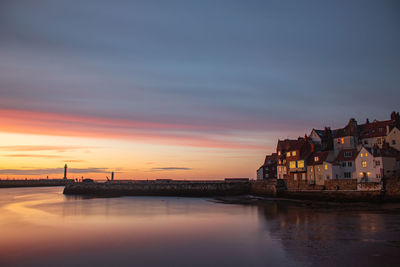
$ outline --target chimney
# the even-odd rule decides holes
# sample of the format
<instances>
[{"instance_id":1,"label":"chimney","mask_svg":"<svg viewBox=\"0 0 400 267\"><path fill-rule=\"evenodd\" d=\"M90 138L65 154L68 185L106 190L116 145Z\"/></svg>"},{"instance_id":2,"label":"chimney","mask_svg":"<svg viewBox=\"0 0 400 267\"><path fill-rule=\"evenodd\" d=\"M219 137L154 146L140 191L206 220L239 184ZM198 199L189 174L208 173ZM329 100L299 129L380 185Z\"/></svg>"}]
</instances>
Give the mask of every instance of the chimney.
<instances>
[{"instance_id":1,"label":"chimney","mask_svg":"<svg viewBox=\"0 0 400 267\"><path fill-rule=\"evenodd\" d=\"M111 175L111 179L113 182L114 178L114 172L112 172Z\"/></svg>"}]
</instances>

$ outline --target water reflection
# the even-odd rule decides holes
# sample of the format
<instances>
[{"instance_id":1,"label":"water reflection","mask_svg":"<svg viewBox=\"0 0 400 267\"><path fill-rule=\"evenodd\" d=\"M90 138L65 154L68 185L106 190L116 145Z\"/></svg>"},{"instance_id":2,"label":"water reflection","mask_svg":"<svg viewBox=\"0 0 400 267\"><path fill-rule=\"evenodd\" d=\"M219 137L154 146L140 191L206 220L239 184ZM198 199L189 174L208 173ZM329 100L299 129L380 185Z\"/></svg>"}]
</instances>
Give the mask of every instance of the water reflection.
<instances>
[{"instance_id":1,"label":"water reflection","mask_svg":"<svg viewBox=\"0 0 400 267\"><path fill-rule=\"evenodd\" d=\"M258 206L260 223L264 226L264 230L269 232L272 238L280 240L283 247L290 257L300 264L315 266L323 263L324 266L358 265L363 266L375 266L384 264L390 266L398 265L400 261L400 218L399 214L382 213L363 211L353 211L313 209L285 203L271 203Z\"/></svg>"},{"instance_id":2,"label":"water reflection","mask_svg":"<svg viewBox=\"0 0 400 267\"><path fill-rule=\"evenodd\" d=\"M94 198L71 198L62 195L62 188L27 188L23 189L0 189L0 266L285 266L348 265L352 264L370 266L378 263L391 264L398 262L400 218L398 214L381 214L370 212L328 211L300 207L282 203L273 203L257 206L231 205L215 203L206 199L154 197Z\"/></svg>"}]
</instances>

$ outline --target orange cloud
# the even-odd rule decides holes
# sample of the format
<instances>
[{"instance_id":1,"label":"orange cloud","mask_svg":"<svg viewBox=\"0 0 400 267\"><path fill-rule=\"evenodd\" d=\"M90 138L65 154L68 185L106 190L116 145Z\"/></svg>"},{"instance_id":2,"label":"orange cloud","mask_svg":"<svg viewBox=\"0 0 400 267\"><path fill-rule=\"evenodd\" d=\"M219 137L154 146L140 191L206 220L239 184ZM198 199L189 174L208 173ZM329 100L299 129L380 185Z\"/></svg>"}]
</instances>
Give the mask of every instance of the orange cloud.
<instances>
[{"instance_id":1,"label":"orange cloud","mask_svg":"<svg viewBox=\"0 0 400 267\"><path fill-rule=\"evenodd\" d=\"M70 136L96 138L119 138L135 140L140 142L175 145L201 147L222 148L251 149L261 149L257 145L239 141L228 141L227 136L217 135L203 132L207 127L181 124L144 122L142 121L123 119L114 119L91 116L82 116L67 114L25 110L9 109L0 109L0 117L2 122L0 125L0 131L6 132L36 134L45 135Z\"/></svg>"}]
</instances>

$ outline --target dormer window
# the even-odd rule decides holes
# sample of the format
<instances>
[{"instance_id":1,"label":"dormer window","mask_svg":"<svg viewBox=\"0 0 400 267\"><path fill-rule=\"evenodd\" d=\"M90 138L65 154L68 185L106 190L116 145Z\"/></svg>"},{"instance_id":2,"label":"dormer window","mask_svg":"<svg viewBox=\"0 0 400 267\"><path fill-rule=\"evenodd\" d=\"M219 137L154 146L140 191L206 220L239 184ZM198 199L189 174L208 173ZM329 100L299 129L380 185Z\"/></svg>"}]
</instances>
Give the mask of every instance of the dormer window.
<instances>
[{"instance_id":1,"label":"dormer window","mask_svg":"<svg viewBox=\"0 0 400 267\"><path fill-rule=\"evenodd\" d=\"M317 155L315 158L314 156L314 161L317 162L319 161L319 157Z\"/></svg>"},{"instance_id":2,"label":"dormer window","mask_svg":"<svg viewBox=\"0 0 400 267\"><path fill-rule=\"evenodd\" d=\"M344 157L352 157L352 152L344 152Z\"/></svg>"}]
</instances>

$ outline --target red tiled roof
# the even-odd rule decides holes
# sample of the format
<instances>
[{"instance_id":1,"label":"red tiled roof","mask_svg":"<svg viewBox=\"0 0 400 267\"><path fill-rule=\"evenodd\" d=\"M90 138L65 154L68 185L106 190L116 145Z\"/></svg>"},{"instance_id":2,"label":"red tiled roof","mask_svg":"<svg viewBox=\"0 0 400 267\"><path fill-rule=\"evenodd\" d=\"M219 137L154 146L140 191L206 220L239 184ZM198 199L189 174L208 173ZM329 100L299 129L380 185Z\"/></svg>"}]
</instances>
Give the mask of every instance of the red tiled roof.
<instances>
[{"instance_id":1,"label":"red tiled roof","mask_svg":"<svg viewBox=\"0 0 400 267\"><path fill-rule=\"evenodd\" d=\"M393 157L398 158L400 154L400 152L397 150L391 147L384 148L380 148L376 146L372 148L365 148L375 157Z\"/></svg>"},{"instance_id":2,"label":"red tiled roof","mask_svg":"<svg viewBox=\"0 0 400 267\"><path fill-rule=\"evenodd\" d=\"M263 166L269 165L267 163L268 159L269 160L273 163L270 164L272 164L276 163L278 158L277 153L273 153L270 155L266 155L265 160Z\"/></svg>"},{"instance_id":3,"label":"red tiled roof","mask_svg":"<svg viewBox=\"0 0 400 267\"><path fill-rule=\"evenodd\" d=\"M329 155L330 151L318 151L320 152L315 152L310 155L307 162L308 165L318 165L322 164L326 160ZM318 158L318 160L316 162L315 159L317 156Z\"/></svg>"},{"instance_id":4,"label":"red tiled roof","mask_svg":"<svg viewBox=\"0 0 400 267\"><path fill-rule=\"evenodd\" d=\"M376 121L369 123L367 123L360 125L360 136L362 139L367 138L379 137L386 136L387 132L386 131L387 126L391 127L390 128L394 125L394 121L392 120L389 120L385 121Z\"/></svg>"},{"instance_id":5,"label":"red tiled roof","mask_svg":"<svg viewBox=\"0 0 400 267\"><path fill-rule=\"evenodd\" d=\"M355 149L344 149L340 151L336 158L334 162L351 161L355 160L358 154L358 151ZM351 156L347 156L350 154L351 152Z\"/></svg>"}]
</instances>

